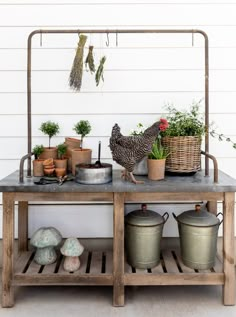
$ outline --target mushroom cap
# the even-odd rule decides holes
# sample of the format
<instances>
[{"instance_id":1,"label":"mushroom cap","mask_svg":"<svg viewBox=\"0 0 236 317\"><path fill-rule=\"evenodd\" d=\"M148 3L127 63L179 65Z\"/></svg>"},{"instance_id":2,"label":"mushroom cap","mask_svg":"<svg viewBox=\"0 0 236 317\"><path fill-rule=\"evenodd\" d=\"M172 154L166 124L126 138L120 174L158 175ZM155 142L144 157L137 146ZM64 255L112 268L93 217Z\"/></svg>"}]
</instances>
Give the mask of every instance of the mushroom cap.
<instances>
[{"instance_id":1,"label":"mushroom cap","mask_svg":"<svg viewBox=\"0 0 236 317\"><path fill-rule=\"evenodd\" d=\"M52 227L41 227L35 232L31 238L30 243L33 246L38 248L42 248L50 246L55 246L59 245L62 240L62 237L60 233L56 228Z\"/></svg>"},{"instance_id":2,"label":"mushroom cap","mask_svg":"<svg viewBox=\"0 0 236 317\"><path fill-rule=\"evenodd\" d=\"M67 238L64 243L60 250L63 255L68 256L79 256L83 253L84 249L83 245L81 244L77 238Z\"/></svg>"}]
</instances>

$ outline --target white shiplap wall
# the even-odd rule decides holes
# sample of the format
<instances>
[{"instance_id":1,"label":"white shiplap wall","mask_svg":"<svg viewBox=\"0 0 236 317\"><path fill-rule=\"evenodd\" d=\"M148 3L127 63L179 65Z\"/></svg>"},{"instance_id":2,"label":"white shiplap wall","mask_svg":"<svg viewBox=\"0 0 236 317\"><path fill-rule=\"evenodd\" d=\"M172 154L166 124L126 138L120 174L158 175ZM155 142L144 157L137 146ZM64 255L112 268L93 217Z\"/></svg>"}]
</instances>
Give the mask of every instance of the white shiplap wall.
<instances>
[{"instance_id":1,"label":"white shiplap wall","mask_svg":"<svg viewBox=\"0 0 236 317\"><path fill-rule=\"evenodd\" d=\"M92 35L87 44L92 43L95 47L95 54L97 62L102 55L106 55L105 82L97 88L90 75L85 71L81 93L73 93L68 86L68 77L78 41L78 35L43 35L41 47L39 35L34 37L32 55L32 98L33 144L47 144L47 140L38 129L42 121L50 119L59 123L61 127L60 135L51 141L55 145L63 141L65 136L75 136L72 127L79 119L88 119L92 125L92 133L85 139L86 146L93 148L93 158L96 159L98 139L103 142L102 160L111 162L111 155L107 146L111 128L116 121L121 125L122 131L125 135L140 122L147 125L155 121L163 111L163 105L170 101L178 106L187 107L192 101L201 99L204 95L204 42L201 35L194 35L194 46L192 46L192 35L137 35L119 35L117 48L115 35L109 35L110 45L106 46L106 36ZM236 24L235 19L236 1L173 1L109 0L84 0L2 1L0 3L0 115L0 179L18 168L20 158L27 152L26 101L26 48L28 34L35 29L54 28L155 28L203 29L208 35L210 43L210 120L215 122L220 131L236 140L235 112L236 96L235 76L236 72ZM66 236L74 235L83 236L112 236L112 209L110 205L87 206L65 205L60 206L48 205L35 205L30 208L30 234L41 225L54 225ZM213 139L211 143L211 153L217 156L220 168L236 178L235 158L236 152L229 144L221 143ZM165 234L169 236L176 235L176 225L170 220L166 226ZM151 206L162 213L166 210L166 206ZM183 207L177 206L179 211L191 206ZM131 211L135 206L128 206Z\"/></svg>"}]
</instances>

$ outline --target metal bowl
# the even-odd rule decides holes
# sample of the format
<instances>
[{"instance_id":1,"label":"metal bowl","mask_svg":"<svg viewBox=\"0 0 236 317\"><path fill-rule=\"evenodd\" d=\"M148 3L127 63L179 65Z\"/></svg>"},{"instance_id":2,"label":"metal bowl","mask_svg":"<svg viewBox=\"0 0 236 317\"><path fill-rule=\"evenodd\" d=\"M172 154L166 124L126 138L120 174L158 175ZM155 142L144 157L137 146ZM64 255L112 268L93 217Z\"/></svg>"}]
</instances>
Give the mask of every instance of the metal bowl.
<instances>
[{"instance_id":1,"label":"metal bowl","mask_svg":"<svg viewBox=\"0 0 236 317\"><path fill-rule=\"evenodd\" d=\"M95 164L77 164L75 168L75 181L82 184L104 184L112 181L112 165L107 163L101 163L101 165L99 166Z\"/></svg>"}]
</instances>

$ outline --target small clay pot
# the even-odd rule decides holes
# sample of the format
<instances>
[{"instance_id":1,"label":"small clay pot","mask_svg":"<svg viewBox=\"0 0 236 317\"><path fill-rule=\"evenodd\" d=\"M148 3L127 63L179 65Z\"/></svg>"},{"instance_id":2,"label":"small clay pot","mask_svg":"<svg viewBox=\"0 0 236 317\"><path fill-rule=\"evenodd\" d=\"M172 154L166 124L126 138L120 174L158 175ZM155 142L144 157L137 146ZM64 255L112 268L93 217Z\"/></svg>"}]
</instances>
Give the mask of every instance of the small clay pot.
<instances>
[{"instance_id":1,"label":"small clay pot","mask_svg":"<svg viewBox=\"0 0 236 317\"><path fill-rule=\"evenodd\" d=\"M34 160L33 161L33 176L37 177L41 177L44 176L44 168L43 164L44 160L38 159Z\"/></svg>"},{"instance_id":2,"label":"small clay pot","mask_svg":"<svg viewBox=\"0 0 236 317\"><path fill-rule=\"evenodd\" d=\"M49 148L45 147L43 152L39 157L39 159L43 159L45 160L49 158L56 159L57 157L57 148L55 147L51 147Z\"/></svg>"},{"instance_id":3,"label":"small clay pot","mask_svg":"<svg viewBox=\"0 0 236 317\"><path fill-rule=\"evenodd\" d=\"M43 166L45 167L48 166L46 167L51 167L55 164L53 164L53 159L51 158L47 158L49 159L43 160Z\"/></svg>"},{"instance_id":4,"label":"small clay pot","mask_svg":"<svg viewBox=\"0 0 236 317\"><path fill-rule=\"evenodd\" d=\"M165 165L166 159L158 159L160 160L154 159L148 159L147 163L148 165L148 178L151 180L160 180L164 179L165 175Z\"/></svg>"},{"instance_id":5,"label":"small clay pot","mask_svg":"<svg viewBox=\"0 0 236 317\"><path fill-rule=\"evenodd\" d=\"M77 164L81 164L83 163L87 164L91 164L92 149L73 149L72 152L72 174L75 175L75 167Z\"/></svg>"},{"instance_id":6,"label":"small clay pot","mask_svg":"<svg viewBox=\"0 0 236 317\"><path fill-rule=\"evenodd\" d=\"M62 177L66 175L66 169L64 168L55 168L55 172L57 177Z\"/></svg>"},{"instance_id":7,"label":"small clay pot","mask_svg":"<svg viewBox=\"0 0 236 317\"><path fill-rule=\"evenodd\" d=\"M62 168L67 169L67 159L57 159L55 160L54 161L56 169L57 168Z\"/></svg>"},{"instance_id":8,"label":"small clay pot","mask_svg":"<svg viewBox=\"0 0 236 317\"><path fill-rule=\"evenodd\" d=\"M72 170L72 150L75 149L79 149L80 147L81 140L74 138L66 137L65 139L65 143L67 146L66 156L68 160L67 164L67 168L70 173Z\"/></svg>"},{"instance_id":9,"label":"small clay pot","mask_svg":"<svg viewBox=\"0 0 236 317\"><path fill-rule=\"evenodd\" d=\"M44 168L44 175L45 175L49 176L53 174L55 170L55 168Z\"/></svg>"}]
</instances>

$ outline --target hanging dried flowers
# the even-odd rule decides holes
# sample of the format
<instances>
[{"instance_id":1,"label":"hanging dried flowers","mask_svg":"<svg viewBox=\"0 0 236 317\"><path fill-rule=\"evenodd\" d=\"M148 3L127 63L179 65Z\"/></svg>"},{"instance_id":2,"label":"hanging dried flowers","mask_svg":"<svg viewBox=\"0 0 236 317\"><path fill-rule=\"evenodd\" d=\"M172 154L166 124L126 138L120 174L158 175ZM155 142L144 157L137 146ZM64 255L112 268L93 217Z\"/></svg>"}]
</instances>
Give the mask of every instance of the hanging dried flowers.
<instances>
[{"instance_id":1,"label":"hanging dried flowers","mask_svg":"<svg viewBox=\"0 0 236 317\"><path fill-rule=\"evenodd\" d=\"M79 37L79 41L76 53L70 75L69 82L70 87L78 91L80 91L81 85L82 85L83 67L83 62L84 48L87 38L87 36L81 34Z\"/></svg>"},{"instance_id":2,"label":"hanging dried flowers","mask_svg":"<svg viewBox=\"0 0 236 317\"><path fill-rule=\"evenodd\" d=\"M94 62L93 49L94 47L93 46L89 46L89 49L88 54L86 58L85 63L86 68L90 70L91 73L94 73L96 71Z\"/></svg>"},{"instance_id":3,"label":"hanging dried flowers","mask_svg":"<svg viewBox=\"0 0 236 317\"><path fill-rule=\"evenodd\" d=\"M96 86L98 86L100 82L101 78L104 82L104 76L103 78L104 70L104 64L106 60L106 56L103 56L101 59L95 75Z\"/></svg>"}]
</instances>

